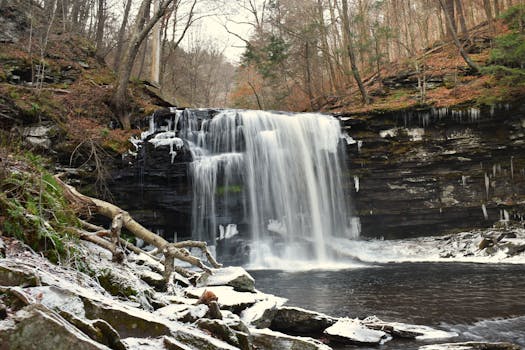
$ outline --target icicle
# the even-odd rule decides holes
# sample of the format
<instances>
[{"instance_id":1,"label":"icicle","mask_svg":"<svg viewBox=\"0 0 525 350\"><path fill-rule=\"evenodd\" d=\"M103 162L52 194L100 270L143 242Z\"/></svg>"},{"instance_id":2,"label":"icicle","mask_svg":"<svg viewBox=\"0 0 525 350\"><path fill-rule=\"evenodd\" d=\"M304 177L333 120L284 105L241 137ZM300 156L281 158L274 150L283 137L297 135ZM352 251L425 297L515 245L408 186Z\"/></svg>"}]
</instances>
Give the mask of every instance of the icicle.
<instances>
[{"instance_id":1,"label":"icicle","mask_svg":"<svg viewBox=\"0 0 525 350\"><path fill-rule=\"evenodd\" d=\"M481 207L483 214L485 220L488 220L488 214L487 209L485 205L486 204L482 204L482 207Z\"/></svg>"},{"instance_id":2,"label":"icicle","mask_svg":"<svg viewBox=\"0 0 525 350\"><path fill-rule=\"evenodd\" d=\"M354 176L354 184L356 193L359 192L360 188L360 180L358 176Z\"/></svg>"},{"instance_id":3,"label":"icicle","mask_svg":"<svg viewBox=\"0 0 525 350\"><path fill-rule=\"evenodd\" d=\"M360 140L358 141L357 142L358 153L360 152L363 144L363 141Z\"/></svg>"},{"instance_id":4,"label":"icicle","mask_svg":"<svg viewBox=\"0 0 525 350\"><path fill-rule=\"evenodd\" d=\"M486 191L487 199L489 198L490 180L488 175L487 174L487 173L485 173L485 187Z\"/></svg>"},{"instance_id":5,"label":"icicle","mask_svg":"<svg viewBox=\"0 0 525 350\"><path fill-rule=\"evenodd\" d=\"M508 211L504 209L503 212L503 218L505 222L509 222L510 220L510 216Z\"/></svg>"},{"instance_id":6,"label":"icicle","mask_svg":"<svg viewBox=\"0 0 525 350\"><path fill-rule=\"evenodd\" d=\"M462 183L463 187L466 187L467 183L467 176L462 175Z\"/></svg>"}]
</instances>

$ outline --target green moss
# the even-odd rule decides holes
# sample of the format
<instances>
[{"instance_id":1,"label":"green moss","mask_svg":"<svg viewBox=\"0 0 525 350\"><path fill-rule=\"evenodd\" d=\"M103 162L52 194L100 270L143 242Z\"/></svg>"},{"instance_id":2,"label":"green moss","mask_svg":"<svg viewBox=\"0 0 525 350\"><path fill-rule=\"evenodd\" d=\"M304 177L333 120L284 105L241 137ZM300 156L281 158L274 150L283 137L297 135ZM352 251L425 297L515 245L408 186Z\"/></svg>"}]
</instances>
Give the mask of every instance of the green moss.
<instances>
[{"instance_id":1,"label":"green moss","mask_svg":"<svg viewBox=\"0 0 525 350\"><path fill-rule=\"evenodd\" d=\"M229 186L220 186L216 188L216 192L215 190L216 195L221 196L228 194L233 194L242 192L243 189L242 186L238 185L231 185Z\"/></svg>"},{"instance_id":2,"label":"green moss","mask_svg":"<svg viewBox=\"0 0 525 350\"><path fill-rule=\"evenodd\" d=\"M116 276L111 270L107 269L101 271L101 273L97 275L97 279L102 287L113 296L120 296L129 298L131 296L135 296L139 293L129 285L125 283L119 276Z\"/></svg>"},{"instance_id":3,"label":"green moss","mask_svg":"<svg viewBox=\"0 0 525 350\"><path fill-rule=\"evenodd\" d=\"M53 176L45 169L46 161L41 157L28 153L19 153L15 157L6 158L5 167L0 174L0 212L5 213L0 218L0 230L5 234L19 239L38 251L42 251L51 261L57 261L60 257L71 253L66 246L65 242L70 239L67 228L78 226L78 219L64 198L61 188Z\"/></svg>"}]
</instances>

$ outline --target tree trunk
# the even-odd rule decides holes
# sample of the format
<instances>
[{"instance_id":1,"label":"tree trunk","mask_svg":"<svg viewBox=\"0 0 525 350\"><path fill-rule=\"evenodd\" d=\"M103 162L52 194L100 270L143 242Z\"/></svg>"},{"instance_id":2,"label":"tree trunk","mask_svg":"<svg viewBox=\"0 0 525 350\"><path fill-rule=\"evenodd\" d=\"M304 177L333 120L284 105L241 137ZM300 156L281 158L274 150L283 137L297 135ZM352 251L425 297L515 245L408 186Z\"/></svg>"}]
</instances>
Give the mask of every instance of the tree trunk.
<instances>
[{"instance_id":1,"label":"tree trunk","mask_svg":"<svg viewBox=\"0 0 525 350\"><path fill-rule=\"evenodd\" d=\"M105 0L98 0L97 20L96 35L96 40L95 38L96 46L96 50L98 56L102 52L103 44L104 30L106 17L105 8Z\"/></svg>"},{"instance_id":2,"label":"tree trunk","mask_svg":"<svg viewBox=\"0 0 525 350\"><path fill-rule=\"evenodd\" d=\"M495 32L493 17L492 4L491 6L490 0L483 0L483 4L486 15L488 22L489 26L489 30L493 33Z\"/></svg>"},{"instance_id":3,"label":"tree trunk","mask_svg":"<svg viewBox=\"0 0 525 350\"><path fill-rule=\"evenodd\" d=\"M470 68L474 73L480 73L480 69L478 65L474 62L473 62L465 51L457 36L455 29L453 25L453 21L449 14L445 9L446 4L445 3L446 0L439 0L442 7L445 12L446 21L449 29L451 33L455 44L464 60Z\"/></svg>"},{"instance_id":4,"label":"tree trunk","mask_svg":"<svg viewBox=\"0 0 525 350\"><path fill-rule=\"evenodd\" d=\"M457 13L457 17L458 17L461 29L461 32L463 35L468 37L468 30L465 19L463 6L462 4L462 0L455 0Z\"/></svg>"},{"instance_id":5,"label":"tree trunk","mask_svg":"<svg viewBox=\"0 0 525 350\"><path fill-rule=\"evenodd\" d=\"M440 0L441 5L443 10L445 14L446 22L446 33L447 39L453 39L454 32L455 33L457 33L457 28L455 20L454 0Z\"/></svg>"},{"instance_id":6,"label":"tree trunk","mask_svg":"<svg viewBox=\"0 0 525 350\"><path fill-rule=\"evenodd\" d=\"M166 0L160 4L156 12L147 22L143 20L150 6L152 0L143 0L137 18L133 32L122 57L117 74L117 85L112 100L113 107L124 129L129 129L131 125L130 105L127 90L132 69L141 44L150 32L153 27L160 19L164 14L167 8L174 0Z\"/></svg>"},{"instance_id":7,"label":"tree trunk","mask_svg":"<svg viewBox=\"0 0 525 350\"><path fill-rule=\"evenodd\" d=\"M352 72L360 91L362 98L363 103L368 104L370 103L370 101L367 93L362 82L356 62L355 52L354 47L352 41L352 35L349 22L348 11L348 5L347 0L342 0L342 16L344 32L345 39Z\"/></svg>"},{"instance_id":8,"label":"tree trunk","mask_svg":"<svg viewBox=\"0 0 525 350\"><path fill-rule=\"evenodd\" d=\"M119 65L119 63L121 58L123 45L124 45L124 38L130 10L131 8L132 0L127 0L124 12L123 18L119 31L117 41L117 45L114 62L113 67L116 70Z\"/></svg>"}]
</instances>

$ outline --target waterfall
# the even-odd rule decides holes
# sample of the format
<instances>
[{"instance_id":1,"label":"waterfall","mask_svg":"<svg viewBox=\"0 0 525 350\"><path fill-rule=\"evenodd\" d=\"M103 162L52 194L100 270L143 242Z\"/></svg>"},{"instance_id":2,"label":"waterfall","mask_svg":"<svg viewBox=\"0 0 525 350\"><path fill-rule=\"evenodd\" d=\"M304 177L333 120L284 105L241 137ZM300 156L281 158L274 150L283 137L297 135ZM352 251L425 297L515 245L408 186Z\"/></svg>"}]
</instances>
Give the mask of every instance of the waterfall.
<instances>
[{"instance_id":1,"label":"waterfall","mask_svg":"<svg viewBox=\"0 0 525 350\"><path fill-rule=\"evenodd\" d=\"M342 171L345 166L340 156L340 139L344 138L338 120L331 116L314 113L289 114L264 111L238 110L224 110L209 118L205 118L191 110L179 111L160 136L156 134L150 142L173 145L180 149L182 140L191 153L193 161L190 165L193 192L192 233L193 238L215 244L221 225L223 230L228 225L245 226L251 244L250 257L252 263L259 266L267 266L269 262L283 259L322 262L335 260L329 248L332 237L356 238L358 233L348 211L343 190ZM145 134L151 138L152 130Z\"/></svg>"}]
</instances>

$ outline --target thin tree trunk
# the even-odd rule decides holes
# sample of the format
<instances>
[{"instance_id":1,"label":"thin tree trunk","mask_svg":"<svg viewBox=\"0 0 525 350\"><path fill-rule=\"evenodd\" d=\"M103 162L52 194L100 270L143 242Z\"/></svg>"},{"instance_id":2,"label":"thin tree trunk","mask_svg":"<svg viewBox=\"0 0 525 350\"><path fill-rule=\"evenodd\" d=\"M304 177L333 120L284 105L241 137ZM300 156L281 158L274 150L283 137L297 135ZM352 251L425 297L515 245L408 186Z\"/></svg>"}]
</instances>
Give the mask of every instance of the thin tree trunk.
<instances>
[{"instance_id":1,"label":"thin tree trunk","mask_svg":"<svg viewBox=\"0 0 525 350\"><path fill-rule=\"evenodd\" d=\"M124 45L124 38L130 10L131 8L132 0L127 0L124 12L123 18L119 31L117 41L117 45L114 62L113 66L116 70L118 66L121 58L123 45Z\"/></svg>"},{"instance_id":2,"label":"thin tree trunk","mask_svg":"<svg viewBox=\"0 0 525 350\"><path fill-rule=\"evenodd\" d=\"M461 29L461 33L466 36L468 37L468 29L466 23L462 2L462 0L455 0L457 12L457 17L458 17Z\"/></svg>"},{"instance_id":3,"label":"thin tree trunk","mask_svg":"<svg viewBox=\"0 0 525 350\"><path fill-rule=\"evenodd\" d=\"M97 54L101 54L103 46L103 42L105 22L106 18L105 7L105 0L98 0L97 19L96 36L95 40L96 44L96 48Z\"/></svg>"},{"instance_id":4,"label":"thin tree trunk","mask_svg":"<svg viewBox=\"0 0 525 350\"><path fill-rule=\"evenodd\" d=\"M352 35L349 22L348 11L348 5L347 0L342 0L342 12L343 25L347 48L349 58L352 72L360 91L362 98L363 103L368 104L370 103L370 100L362 82L356 62L354 47L352 41Z\"/></svg>"},{"instance_id":5,"label":"thin tree trunk","mask_svg":"<svg viewBox=\"0 0 525 350\"><path fill-rule=\"evenodd\" d=\"M441 5L443 10L445 14L446 21L446 35L448 39L453 39L454 32L455 33L457 33L457 28L455 20L454 0L440 0Z\"/></svg>"},{"instance_id":6,"label":"thin tree trunk","mask_svg":"<svg viewBox=\"0 0 525 350\"><path fill-rule=\"evenodd\" d=\"M489 26L489 30L493 33L495 32L494 23L493 19L494 21L492 7L490 0L483 0L483 4L486 15L488 22Z\"/></svg>"},{"instance_id":7,"label":"thin tree trunk","mask_svg":"<svg viewBox=\"0 0 525 350\"><path fill-rule=\"evenodd\" d=\"M470 58L463 48L463 47L458 38L454 26L453 28L453 23L452 19L447 11L446 10L445 15L449 29L453 37L454 42L464 60L471 69L472 71L476 73L480 73L480 67L473 61ZM445 5L445 0L439 0L441 5L445 11Z\"/></svg>"}]
</instances>

